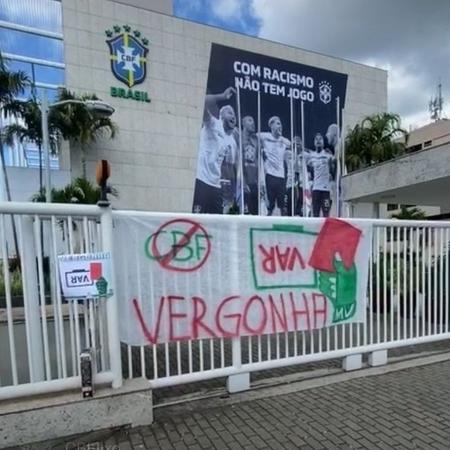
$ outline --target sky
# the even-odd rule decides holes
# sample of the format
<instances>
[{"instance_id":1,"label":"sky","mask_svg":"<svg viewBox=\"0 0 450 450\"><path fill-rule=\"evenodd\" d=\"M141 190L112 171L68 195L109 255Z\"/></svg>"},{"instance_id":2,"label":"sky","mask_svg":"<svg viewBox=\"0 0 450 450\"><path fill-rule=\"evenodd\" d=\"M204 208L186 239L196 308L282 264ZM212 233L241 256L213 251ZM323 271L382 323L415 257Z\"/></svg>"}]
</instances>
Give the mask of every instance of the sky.
<instances>
[{"instance_id":1,"label":"sky","mask_svg":"<svg viewBox=\"0 0 450 450\"><path fill-rule=\"evenodd\" d=\"M388 112L401 114L403 127L410 129L429 123L428 103L437 92L437 85L441 81L444 100L444 117L450 118L450 0L174 0L174 14L180 17L238 32L267 39L336 57L343 58L388 70Z\"/></svg>"}]
</instances>

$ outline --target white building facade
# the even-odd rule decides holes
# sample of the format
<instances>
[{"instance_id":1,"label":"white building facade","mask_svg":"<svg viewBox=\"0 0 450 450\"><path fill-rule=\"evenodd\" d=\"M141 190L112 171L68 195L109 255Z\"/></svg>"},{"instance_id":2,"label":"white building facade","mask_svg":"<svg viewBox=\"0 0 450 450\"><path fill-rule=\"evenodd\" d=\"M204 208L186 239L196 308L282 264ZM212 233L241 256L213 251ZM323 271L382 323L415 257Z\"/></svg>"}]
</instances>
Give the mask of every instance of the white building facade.
<instances>
[{"instance_id":1,"label":"white building facade","mask_svg":"<svg viewBox=\"0 0 450 450\"><path fill-rule=\"evenodd\" d=\"M119 197L114 200L114 207L160 211L191 211L198 152L212 43L347 75L346 101L342 119L343 128L350 127L367 115L385 111L387 107L387 72L382 70L261 39L230 32L181 19L173 16L171 1L114 0L61 0L62 23L61 34L63 46L64 86L77 93L93 93L116 108L112 118L119 128L117 138L99 140L87 150L87 174L94 179L96 161L107 159L112 165L111 184L119 191ZM138 38L148 50L146 56L146 73L142 82L130 88L116 78L112 69L110 50L106 41L112 38L104 32L115 32L114 26L138 32ZM72 178L81 174L80 153L73 147L69 158L62 158L60 169L70 172Z\"/></svg>"}]
</instances>

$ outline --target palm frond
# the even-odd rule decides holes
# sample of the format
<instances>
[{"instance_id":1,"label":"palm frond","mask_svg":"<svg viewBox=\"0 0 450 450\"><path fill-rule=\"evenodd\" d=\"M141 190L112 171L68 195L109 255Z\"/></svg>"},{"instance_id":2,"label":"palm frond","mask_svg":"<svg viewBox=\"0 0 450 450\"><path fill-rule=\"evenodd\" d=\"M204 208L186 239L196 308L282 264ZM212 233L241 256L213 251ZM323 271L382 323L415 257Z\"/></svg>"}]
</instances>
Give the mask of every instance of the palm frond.
<instances>
[{"instance_id":1,"label":"palm frond","mask_svg":"<svg viewBox=\"0 0 450 450\"><path fill-rule=\"evenodd\" d=\"M401 126L400 115L389 113L381 113L366 117L363 120L347 133L346 142L346 163L348 171L353 171L397 157L405 152L407 139L407 132Z\"/></svg>"}]
</instances>

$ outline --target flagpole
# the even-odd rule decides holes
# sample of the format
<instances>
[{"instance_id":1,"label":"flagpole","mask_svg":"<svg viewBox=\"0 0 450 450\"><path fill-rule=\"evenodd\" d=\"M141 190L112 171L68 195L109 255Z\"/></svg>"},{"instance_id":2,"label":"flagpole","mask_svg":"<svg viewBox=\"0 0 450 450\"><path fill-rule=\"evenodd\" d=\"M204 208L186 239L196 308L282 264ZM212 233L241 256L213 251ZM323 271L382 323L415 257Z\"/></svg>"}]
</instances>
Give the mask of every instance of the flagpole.
<instances>
[{"instance_id":1,"label":"flagpole","mask_svg":"<svg viewBox=\"0 0 450 450\"><path fill-rule=\"evenodd\" d=\"M257 172L258 176L258 216L261 215L261 158L261 149L260 140L261 126L260 107L261 99L260 92L258 89L257 96L257 142L258 164L258 168Z\"/></svg>"},{"instance_id":2,"label":"flagpole","mask_svg":"<svg viewBox=\"0 0 450 450\"><path fill-rule=\"evenodd\" d=\"M337 217L341 217L340 193L340 185L341 165L340 156L341 158L340 151L340 111L340 97L336 97L336 120L338 128L338 134L337 138L338 138L337 148L335 148L335 157L337 166L336 171L336 209ZM336 152L340 153L336 156Z\"/></svg>"},{"instance_id":3,"label":"flagpole","mask_svg":"<svg viewBox=\"0 0 450 450\"><path fill-rule=\"evenodd\" d=\"M302 217L308 217L307 202L307 189L309 189L308 182L306 162L305 153L305 141L304 118L304 103L305 102L301 101L301 132L302 150L301 148L302 154L302 170L303 200Z\"/></svg>"},{"instance_id":4,"label":"flagpole","mask_svg":"<svg viewBox=\"0 0 450 450\"><path fill-rule=\"evenodd\" d=\"M346 166L345 161L345 132L344 134L345 126L345 108L343 108L342 111L341 116L342 126L340 132L340 140L341 162L341 177L347 174ZM349 217L349 211L348 204L343 202L341 199L342 207L342 213L344 217ZM341 185L342 187L342 182Z\"/></svg>"},{"instance_id":5,"label":"flagpole","mask_svg":"<svg viewBox=\"0 0 450 450\"><path fill-rule=\"evenodd\" d=\"M295 193L294 186L295 177L294 166L295 157L294 156L294 124L293 119L294 121L293 106L293 99L291 94L290 99L290 117L291 139L291 216L294 216L294 204L295 206L294 197Z\"/></svg>"},{"instance_id":6,"label":"flagpole","mask_svg":"<svg viewBox=\"0 0 450 450\"><path fill-rule=\"evenodd\" d=\"M345 161L345 137L344 133L345 127L345 108L343 108L342 111L342 126L340 131L341 143L340 147L341 151L341 166L342 174L345 175L347 174L346 166Z\"/></svg>"},{"instance_id":7,"label":"flagpole","mask_svg":"<svg viewBox=\"0 0 450 450\"><path fill-rule=\"evenodd\" d=\"M239 177L237 177L237 183L240 179L240 192L241 196L240 205L240 215L244 214L244 185L243 162L242 139L241 113L240 92L239 84L236 85L237 91L237 100L238 112L239 146Z\"/></svg>"}]
</instances>

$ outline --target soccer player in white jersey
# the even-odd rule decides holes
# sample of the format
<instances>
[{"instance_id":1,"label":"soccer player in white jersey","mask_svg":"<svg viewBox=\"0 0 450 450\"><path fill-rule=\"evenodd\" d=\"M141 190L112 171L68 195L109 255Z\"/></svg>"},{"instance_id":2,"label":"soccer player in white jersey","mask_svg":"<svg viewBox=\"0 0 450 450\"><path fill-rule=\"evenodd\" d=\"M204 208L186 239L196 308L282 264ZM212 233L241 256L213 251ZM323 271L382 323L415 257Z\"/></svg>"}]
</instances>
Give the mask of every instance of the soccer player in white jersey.
<instances>
[{"instance_id":1,"label":"soccer player in white jersey","mask_svg":"<svg viewBox=\"0 0 450 450\"><path fill-rule=\"evenodd\" d=\"M303 169L303 150L305 153L305 161L307 161L310 152L307 148L303 149L301 137L296 135L293 140L294 144L294 154L289 150L286 151L285 161L287 174L286 179L286 207L287 215L290 216L294 215L303 216L303 195L304 180ZM308 189L308 180L306 178L305 189ZM294 202L292 202L292 193L294 193ZM294 177L292 177L292 167L294 170ZM294 209L292 213L292 203L294 203ZM294 163L292 163L293 154L295 159ZM292 188L292 183L294 183L294 191Z\"/></svg>"},{"instance_id":2,"label":"soccer player in white jersey","mask_svg":"<svg viewBox=\"0 0 450 450\"><path fill-rule=\"evenodd\" d=\"M280 210L282 215L286 214L285 202L286 184L285 161L285 151L290 148L290 141L282 136L282 125L279 117L274 116L269 119L268 124L271 131L259 133L262 151L262 155L264 162L267 195L268 201L268 215L272 216L276 204Z\"/></svg>"},{"instance_id":3,"label":"soccer player in white jersey","mask_svg":"<svg viewBox=\"0 0 450 450\"><path fill-rule=\"evenodd\" d=\"M335 159L333 155L324 149L324 141L323 137L320 133L316 133L314 140L315 152L312 152L308 157L307 163L312 175L312 208L314 217L320 217L321 212L323 217L328 217L330 212L331 206L330 189L331 191L331 181L334 176L335 170Z\"/></svg>"},{"instance_id":4,"label":"soccer player in white jersey","mask_svg":"<svg viewBox=\"0 0 450 450\"><path fill-rule=\"evenodd\" d=\"M243 153L244 196L245 202L244 210L246 214L258 215L258 188L259 178L258 174L259 170L258 145L258 139L255 130L255 122L252 116L244 116L242 120L242 134L241 134Z\"/></svg>"},{"instance_id":5,"label":"soccer player in white jersey","mask_svg":"<svg viewBox=\"0 0 450 450\"><path fill-rule=\"evenodd\" d=\"M337 124L332 123L328 128L325 137L325 146L324 144L325 149L329 151L331 154L335 155L337 150L338 150L339 138L339 129L337 125Z\"/></svg>"},{"instance_id":6,"label":"soccer player in white jersey","mask_svg":"<svg viewBox=\"0 0 450 450\"><path fill-rule=\"evenodd\" d=\"M339 146L340 142L338 125L334 123L329 125L326 133L324 146L325 150L335 157L336 167L339 156ZM336 173L332 176L330 194L331 199L340 198L336 194L337 185L336 180ZM332 202L330 199L330 205Z\"/></svg>"},{"instance_id":7,"label":"soccer player in white jersey","mask_svg":"<svg viewBox=\"0 0 450 450\"><path fill-rule=\"evenodd\" d=\"M200 213L222 214L223 212L222 172L224 162L228 165L235 165L238 153L237 143L235 138L236 116L232 105L226 105L220 108L218 119L212 111L217 110L217 103L230 100L236 90L232 87L228 87L222 94L207 95L205 101L203 123L200 135L200 143L193 206L193 212Z\"/></svg>"}]
</instances>

